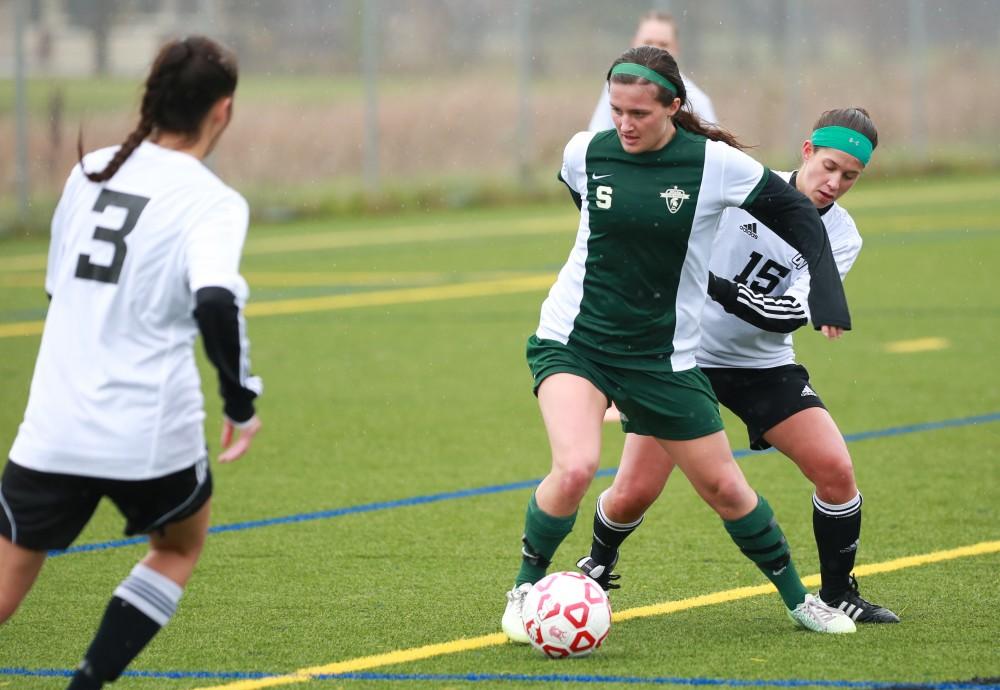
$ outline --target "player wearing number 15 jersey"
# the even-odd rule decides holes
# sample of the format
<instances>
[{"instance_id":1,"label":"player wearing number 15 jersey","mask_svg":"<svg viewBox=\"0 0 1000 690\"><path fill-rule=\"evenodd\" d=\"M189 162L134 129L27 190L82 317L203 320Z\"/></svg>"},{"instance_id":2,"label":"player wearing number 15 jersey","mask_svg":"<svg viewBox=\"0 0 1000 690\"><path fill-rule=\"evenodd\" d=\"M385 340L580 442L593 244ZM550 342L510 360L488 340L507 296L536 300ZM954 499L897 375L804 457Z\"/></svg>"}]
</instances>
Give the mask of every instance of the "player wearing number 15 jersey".
<instances>
[{"instance_id":1,"label":"player wearing number 15 jersey","mask_svg":"<svg viewBox=\"0 0 1000 690\"><path fill-rule=\"evenodd\" d=\"M10 618L33 584L49 550L69 547L89 520L102 496L110 498L126 519L125 534L148 534L150 552L116 588L92 643L70 683L71 690L98 688L115 679L173 615L207 535L212 484L203 429L204 403L192 346L199 331L218 374L225 412L221 461L233 461L243 455L260 426L252 401L261 391L260 380L250 375L247 338L241 310L248 292L238 268L248 222L247 203L202 164L230 122L237 79L236 59L228 50L205 37L168 42L157 55L145 85L139 125L120 146L89 153L71 173L53 217L45 287L51 299L25 414L0 481L0 624Z\"/></svg>"}]
</instances>

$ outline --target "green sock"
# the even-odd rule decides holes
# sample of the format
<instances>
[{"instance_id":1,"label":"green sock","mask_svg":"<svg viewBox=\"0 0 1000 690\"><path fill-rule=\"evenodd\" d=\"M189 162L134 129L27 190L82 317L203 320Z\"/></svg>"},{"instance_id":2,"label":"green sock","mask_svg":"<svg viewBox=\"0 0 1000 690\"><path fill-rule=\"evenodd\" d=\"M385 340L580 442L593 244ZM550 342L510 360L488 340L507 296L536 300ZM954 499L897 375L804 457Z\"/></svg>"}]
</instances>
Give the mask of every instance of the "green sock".
<instances>
[{"instance_id":1,"label":"green sock","mask_svg":"<svg viewBox=\"0 0 1000 690\"><path fill-rule=\"evenodd\" d=\"M791 610L803 602L807 593L791 559L789 547L783 533L774 516L772 509L764 498L758 495L758 505L747 515L734 521L724 521L725 528L744 554L751 559L777 588L786 606Z\"/></svg>"},{"instance_id":2,"label":"green sock","mask_svg":"<svg viewBox=\"0 0 1000 690\"><path fill-rule=\"evenodd\" d=\"M529 501L526 513L521 566L515 582L515 587L525 583L533 584L545 576L547 568L559 545L571 531L576 518L576 513L565 517L557 517L549 515L539 508L533 493Z\"/></svg>"}]
</instances>

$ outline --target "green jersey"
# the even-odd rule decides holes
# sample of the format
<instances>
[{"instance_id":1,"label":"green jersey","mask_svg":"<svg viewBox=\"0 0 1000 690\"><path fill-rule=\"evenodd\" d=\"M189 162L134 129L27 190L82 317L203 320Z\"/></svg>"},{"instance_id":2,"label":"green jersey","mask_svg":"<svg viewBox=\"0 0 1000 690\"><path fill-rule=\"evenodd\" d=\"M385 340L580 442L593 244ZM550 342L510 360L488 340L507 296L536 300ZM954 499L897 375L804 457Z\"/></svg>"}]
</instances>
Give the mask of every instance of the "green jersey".
<instances>
[{"instance_id":1,"label":"green jersey","mask_svg":"<svg viewBox=\"0 0 1000 690\"><path fill-rule=\"evenodd\" d=\"M700 316L706 300L710 255L722 212L728 207L749 206L766 183L770 173L759 163L734 147L679 129L663 149L636 154L625 152L615 131L578 133L567 144L560 176L580 203L580 221L575 245L543 305L536 337L561 342L595 361L620 367L676 372L693 368L700 337Z\"/></svg>"}]
</instances>

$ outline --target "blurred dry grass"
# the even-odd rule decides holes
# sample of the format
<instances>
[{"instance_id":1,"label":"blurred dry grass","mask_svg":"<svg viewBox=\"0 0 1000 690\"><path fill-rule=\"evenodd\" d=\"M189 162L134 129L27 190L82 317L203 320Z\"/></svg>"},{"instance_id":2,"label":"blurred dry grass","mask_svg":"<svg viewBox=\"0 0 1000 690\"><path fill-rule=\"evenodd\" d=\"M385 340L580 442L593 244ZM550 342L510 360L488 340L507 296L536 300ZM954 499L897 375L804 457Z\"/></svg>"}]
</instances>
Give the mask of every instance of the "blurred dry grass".
<instances>
[{"instance_id":1,"label":"blurred dry grass","mask_svg":"<svg viewBox=\"0 0 1000 690\"><path fill-rule=\"evenodd\" d=\"M526 148L533 179L519 181L517 129L518 105L515 78L505 74L468 74L445 81L439 78L390 83L380 92L380 173L386 185L413 191L456 180L474 187L477 180L506 180L513 189L537 182L548 186L569 136L586 126L600 88L600 74L592 80L553 80L532 84L531 143ZM799 86L801 108L793 130L782 79L748 81L737 73L695 78L712 97L723 122L745 142L755 146L754 155L775 168L794 166L793 144L806 136L819 112L832 107L862 105L870 110L880 130L880 146L875 161L883 172L895 166L946 161L950 164L996 165L1000 158L1000 142L994 132L993 113L1000 111L1000 96L987 65L963 63L959 54L937 62L928 84L927 160L916 160L919 149L911 149L912 99L909 74L904 65L884 65L877 71L858 64L849 69L803 72ZM357 193L361 188L366 121L360 89L331 89L326 95L311 85L301 99L278 87L270 98L267 87L257 82L237 104L235 120L211 163L224 179L251 194L286 192L294 202L298 190L309 189L318 196ZM76 157L76 130L82 123L87 149L117 143L134 124L135 104L123 102L116 108L65 115L58 131L37 108L31 119L29 143L32 193L38 199L55 197ZM0 189L9 202L14 188L13 115L8 110L0 114ZM133 85L127 100L136 99Z\"/></svg>"}]
</instances>

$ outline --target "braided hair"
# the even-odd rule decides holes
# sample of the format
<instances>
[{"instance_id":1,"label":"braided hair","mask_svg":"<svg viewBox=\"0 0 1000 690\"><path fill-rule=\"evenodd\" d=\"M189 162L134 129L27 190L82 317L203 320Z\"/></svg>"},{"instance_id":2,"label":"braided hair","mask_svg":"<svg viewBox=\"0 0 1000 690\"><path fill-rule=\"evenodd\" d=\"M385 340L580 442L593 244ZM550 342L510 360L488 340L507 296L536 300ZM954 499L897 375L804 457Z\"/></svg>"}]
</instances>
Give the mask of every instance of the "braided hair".
<instances>
[{"instance_id":1,"label":"braided hair","mask_svg":"<svg viewBox=\"0 0 1000 690\"><path fill-rule=\"evenodd\" d=\"M203 119L217 100L234 94L238 78L236 58L231 51L207 37L193 36L170 41L161 48L154 61L146 81L140 109L139 123L127 137L102 172L83 172L92 182L104 182L112 177L141 143L154 132L169 132L187 135L192 140L196 139ZM82 168L83 144L81 131L78 141L78 155Z\"/></svg>"},{"instance_id":2,"label":"braided hair","mask_svg":"<svg viewBox=\"0 0 1000 690\"><path fill-rule=\"evenodd\" d=\"M737 149L746 150L748 146L739 142L735 135L724 129L715 126L709 127L696 115L691 111L687 100L686 87L681 77L676 61L669 52L653 46L639 46L625 51L611 66L608 72L608 81L623 84L644 83L654 85L657 90L656 101L667 107L671 105L675 96L663 87L640 77L628 74L610 74L616 65L623 63L633 63L645 66L658 73L677 87L677 96L681 101L681 107L672 118L676 125L689 132L704 136L709 139L723 142Z\"/></svg>"}]
</instances>

